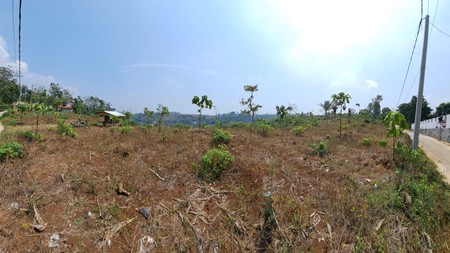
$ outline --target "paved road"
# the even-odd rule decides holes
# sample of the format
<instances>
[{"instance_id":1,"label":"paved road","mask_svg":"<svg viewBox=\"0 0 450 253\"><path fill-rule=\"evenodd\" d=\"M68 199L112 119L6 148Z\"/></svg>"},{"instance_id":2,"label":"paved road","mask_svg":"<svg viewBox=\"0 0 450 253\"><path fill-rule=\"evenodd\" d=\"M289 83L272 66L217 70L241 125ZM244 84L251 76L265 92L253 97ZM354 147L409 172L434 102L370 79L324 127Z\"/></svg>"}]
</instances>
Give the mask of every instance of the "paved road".
<instances>
[{"instance_id":1,"label":"paved road","mask_svg":"<svg viewBox=\"0 0 450 253\"><path fill-rule=\"evenodd\" d=\"M450 184L450 144L425 135L420 134L419 139L419 146L426 154L430 159L434 161L437 166L439 172L444 175L446 183ZM405 131L412 139L413 137L413 131Z\"/></svg>"}]
</instances>

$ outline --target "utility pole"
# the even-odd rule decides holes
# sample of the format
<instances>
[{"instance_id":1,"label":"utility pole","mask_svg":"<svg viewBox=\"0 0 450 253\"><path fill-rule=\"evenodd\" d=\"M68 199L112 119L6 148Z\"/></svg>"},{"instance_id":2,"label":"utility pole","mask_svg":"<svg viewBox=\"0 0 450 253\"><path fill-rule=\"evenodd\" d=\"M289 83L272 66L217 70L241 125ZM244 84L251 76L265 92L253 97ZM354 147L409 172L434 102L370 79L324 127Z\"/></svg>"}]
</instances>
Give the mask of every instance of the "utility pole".
<instances>
[{"instance_id":1,"label":"utility pole","mask_svg":"<svg viewBox=\"0 0 450 253\"><path fill-rule=\"evenodd\" d=\"M422 109L423 95L424 82L425 76L425 71L427 52L428 39L429 21L429 15L425 15L425 23L424 40L423 45L421 65L420 76L419 87L416 106L415 117L414 133L413 138L413 149L416 150L418 149L419 137L420 125Z\"/></svg>"}]
</instances>

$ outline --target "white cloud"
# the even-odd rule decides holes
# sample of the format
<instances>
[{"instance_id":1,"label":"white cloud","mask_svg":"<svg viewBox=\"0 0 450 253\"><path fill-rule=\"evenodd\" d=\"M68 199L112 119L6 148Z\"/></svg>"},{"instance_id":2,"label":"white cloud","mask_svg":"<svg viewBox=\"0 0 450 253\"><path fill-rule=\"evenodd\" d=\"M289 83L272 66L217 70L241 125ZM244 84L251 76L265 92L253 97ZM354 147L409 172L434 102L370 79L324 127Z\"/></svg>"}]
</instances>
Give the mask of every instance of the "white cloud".
<instances>
[{"instance_id":1,"label":"white cloud","mask_svg":"<svg viewBox=\"0 0 450 253\"><path fill-rule=\"evenodd\" d=\"M26 62L21 61L20 65L22 78L21 79L21 83L30 86L32 85L37 86L48 86L52 82L56 82L54 76L48 75L43 75L38 73L30 72L28 65ZM7 50L7 45L5 41L1 35L0 38L0 66L5 67L11 67L17 74L19 69L19 61L12 61L9 54Z\"/></svg>"},{"instance_id":2,"label":"white cloud","mask_svg":"<svg viewBox=\"0 0 450 253\"><path fill-rule=\"evenodd\" d=\"M344 88L348 87L348 88L352 87L356 87L358 84L358 78L353 74L349 72L345 71L342 71L331 81L330 85L333 87Z\"/></svg>"},{"instance_id":3,"label":"white cloud","mask_svg":"<svg viewBox=\"0 0 450 253\"><path fill-rule=\"evenodd\" d=\"M6 50L6 43L2 37L0 35L0 65L2 65L2 63L6 63L9 59L9 55L7 51Z\"/></svg>"},{"instance_id":4,"label":"white cloud","mask_svg":"<svg viewBox=\"0 0 450 253\"><path fill-rule=\"evenodd\" d=\"M378 86L378 83L376 81L372 80L367 80L365 81L366 87L367 90L374 88L375 90Z\"/></svg>"}]
</instances>

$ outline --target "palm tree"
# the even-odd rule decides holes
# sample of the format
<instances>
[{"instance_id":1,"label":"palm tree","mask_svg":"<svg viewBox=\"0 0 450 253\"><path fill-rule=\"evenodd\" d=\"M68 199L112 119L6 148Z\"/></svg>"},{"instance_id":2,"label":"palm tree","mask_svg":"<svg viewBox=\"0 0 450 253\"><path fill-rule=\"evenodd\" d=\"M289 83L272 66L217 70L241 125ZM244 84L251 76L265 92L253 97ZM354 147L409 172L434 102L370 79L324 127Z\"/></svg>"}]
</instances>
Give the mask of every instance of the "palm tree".
<instances>
[{"instance_id":1,"label":"palm tree","mask_svg":"<svg viewBox=\"0 0 450 253\"><path fill-rule=\"evenodd\" d=\"M328 114L328 110L329 112L332 108L332 104L331 101L327 100L325 100L324 103L320 103L319 105L323 110L325 114L326 117Z\"/></svg>"}]
</instances>

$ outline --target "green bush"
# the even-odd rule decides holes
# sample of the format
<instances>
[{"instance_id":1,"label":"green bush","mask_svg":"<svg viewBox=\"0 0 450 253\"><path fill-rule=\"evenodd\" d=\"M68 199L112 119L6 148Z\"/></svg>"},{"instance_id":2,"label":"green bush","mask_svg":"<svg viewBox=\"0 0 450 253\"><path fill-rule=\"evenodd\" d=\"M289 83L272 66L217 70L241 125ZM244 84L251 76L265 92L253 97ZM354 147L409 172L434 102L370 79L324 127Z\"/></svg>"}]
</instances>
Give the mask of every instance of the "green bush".
<instances>
[{"instance_id":1,"label":"green bush","mask_svg":"<svg viewBox=\"0 0 450 253\"><path fill-rule=\"evenodd\" d=\"M387 141L385 140L380 140L379 143L380 146L384 148L387 146Z\"/></svg>"},{"instance_id":2,"label":"green bush","mask_svg":"<svg viewBox=\"0 0 450 253\"><path fill-rule=\"evenodd\" d=\"M17 142L13 141L5 144L0 147L0 162L2 162L6 160L7 159L19 157L17 158L23 158L25 154L23 150L23 145Z\"/></svg>"},{"instance_id":3,"label":"green bush","mask_svg":"<svg viewBox=\"0 0 450 253\"><path fill-rule=\"evenodd\" d=\"M259 123L255 125L256 132L260 135L260 136L265 137L269 136L270 132L274 129L271 126L264 123Z\"/></svg>"},{"instance_id":4,"label":"green bush","mask_svg":"<svg viewBox=\"0 0 450 253\"><path fill-rule=\"evenodd\" d=\"M57 120L57 125L58 133L63 136L68 136L73 138L77 138L78 134L77 133L72 127L71 125L65 123L65 119L64 117L59 115L60 114L56 114Z\"/></svg>"},{"instance_id":5,"label":"green bush","mask_svg":"<svg viewBox=\"0 0 450 253\"><path fill-rule=\"evenodd\" d=\"M233 163L234 159L233 155L228 152L222 145L221 147L208 150L202 158L201 164L199 168L198 175L199 178L209 181L215 181L219 179L223 171L228 168Z\"/></svg>"},{"instance_id":6,"label":"green bush","mask_svg":"<svg viewBox=\"0 0 450 253\"><path fill-rule=\"evenodd\" d=\"M373 142L373 139L370 137L365 137L359 141L360 144L364 146L371 146Z\"/></svg>"},{"instance_id":7,"label":"green bush","mask_svg":"<svg viewBox=\"0 0 450 253\"><path fill-rule=\"evenodd\" d=\"M219 129L216 129L213 135L211 142L212 146L214 146L216 147L220 145L227 145L229 142L231 138L231 136L230 132L226 131L223 131Z\"/></svg>"},{"instance_id":8,"label":"green bush","mask_svg":"<svg viewBox=\"0 0 450 253\"><path fill-rule=\"evenodd\" d=\"M294 127L292 130L292 133L296 136L303 136L303 135L305 131L305 127L301 126L296 126L298 127Z\"/></svg>"},{"instance_id":9,"label":"green bush","mask_svg":"<svg viewBox=\"0 0 450 253\"><path fill-rule=\"evenodd\" d=\"M129 133L132 129L133 128L129 125L125 125L127 126L120 127L119 131L121 134L125 134Z\"/></svg>"},{"instance_id":10,"label":"green bush","mask_svg":"<svg viewBox=\"0 0 450 253\"><path fill-rule=\"evenodd\" d=\"M310 146L312 149L312 155L319 155L317 156L322 157L324 156L328 153L327 146L325 142L322 141L318 144L310 144Z\"/></svg>"},{"instance_id":11,"label":"green bush","mask_svg":"<svg viewBox=\"0 0 450 253\"><path fill-rule=\"evenodd\" d=\"M35 141L43 140L42 139L42 135L38 133L37 137L33 132L29 131L25 131L23 132L19 132L19 136L20 136L30 142Z\"/></svg>"},{"instance_id":12,"label":"green bush","mask_svg":"<svg viewBox=\"0 0 450 253\"><path fill-rule=\"evenodd\" d=\"M191 126L187 124L177 123L173 126L173 128L178 129L190 129L191 127Z\"/></svg>"}]
</instances>

